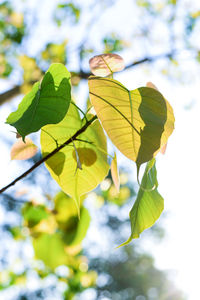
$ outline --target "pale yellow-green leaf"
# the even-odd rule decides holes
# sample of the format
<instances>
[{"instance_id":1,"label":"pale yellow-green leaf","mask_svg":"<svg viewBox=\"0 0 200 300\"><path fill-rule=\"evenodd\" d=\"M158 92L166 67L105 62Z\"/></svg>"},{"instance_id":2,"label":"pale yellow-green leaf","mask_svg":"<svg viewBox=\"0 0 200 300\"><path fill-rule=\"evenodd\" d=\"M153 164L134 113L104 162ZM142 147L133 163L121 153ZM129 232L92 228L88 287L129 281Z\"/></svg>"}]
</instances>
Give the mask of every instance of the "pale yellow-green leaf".
<instances>
[{"instance_id":1,"label":"pale yellow-green leaf","mask_svg":"<svg viewBox=\"0 0 200 300\"><path fill-rule=\"evenodd\" d=\"M117 158L116 153L115 153L114 157L111 163L111 173L112 179L117 190L117 192L119 192L120 184L120 180L118 170L117 162Z\"/></svg>"},{"instance_id":2,"label":"pale yellow-green leaf","mask_svg":"<svg viewBox=\"0 0 200 300\"><path fill-rule=\"evenodd\" d=\"M76 154L72 143L65 147L49 159L46 161L46 165L51 175L57 182L63 191L72 197L76 202L77 207L80 208L80 196L83 195L92 190L104 179L108 172L109 168L107 161L107 142L102 128L98 120L96 120L88 127L86 131L79 136L80 141L73 141L77 150L80 162L83 170L77 169L77 163ZM70 138L82 127L86 120L81 120L76 107L71 105L67 114L61 122L55 125L48 125L44 127L41 132L41 144L43 157L52 151L59 145L63 143Z\"/></svg>"},{"instance_id":3,"label":"pale yellow-green leaf","mask_svg":"<svg viewBox=\"0 0 200 300\"><path fill-rule=\"evenodd\" d=\"M20 137L13 145L11 149L11 154L10 152L11 158L11 160L24 160L28 159L32 157L37 153L38 149L36 145L34 144L30 138L25 138L25 142L24 143Z\"/></svg>"},{"instance_id":4,"label":"pale yellow-green leaf","mask_svg":"<svg viewBox=\"0 0 200 300\"><path fill-rule=\"evenodd\" d=\"M123 70L125 66L124 63L123 58L120 56L116 54L110 53L106 53L108 54L103 54L92 57L89 62L90 68L92 73L97 76L103 76L101 77L107 76L113 73L113 72L117 72Z\"/></svg>"},{"instance_id":5,"label":"pale yellow-green leaf","mask_svg":"<svg viewBox=\"0 0 200 300\"><path fill-rule=\"evenodd\" d=\"M89 89L91 102L95 109L98 117L102 124L106 132L115 146L128 158L136 162L138 170L142 163L146 162L152 159L166 142L173 131L174 127L174 116L173 111L169 103L164 98L160 92L152 88L147 87L143 87L130 91L119 82L113 79L90 76L89 81Z\"/></svg>"}]
</instances>

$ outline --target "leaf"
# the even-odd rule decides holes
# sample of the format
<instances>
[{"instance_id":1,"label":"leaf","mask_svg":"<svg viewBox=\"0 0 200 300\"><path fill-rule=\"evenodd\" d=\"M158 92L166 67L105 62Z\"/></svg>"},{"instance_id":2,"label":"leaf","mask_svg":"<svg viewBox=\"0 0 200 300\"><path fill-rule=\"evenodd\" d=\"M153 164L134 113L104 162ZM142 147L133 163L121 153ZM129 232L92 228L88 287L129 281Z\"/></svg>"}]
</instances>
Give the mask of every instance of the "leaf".
<instances>
[{"instance_id":1,"label":"leaf","mask_svg":"<svg viewBox=\"0 0 200 300\"><path fill-rule=\"evenodd\" d=\"M35 253L36 258L42 260L45 264L47 266L51 268L52 269L54 269L60 265L66 264L68 261L68 257L66 253L64 248L65 244L61 237L62 236L58 233L51 234L43 233L45 234L41 234L38 238L33 239L33 245Z\"/></svg>"},{"instance_id":2,"label":"leaf","mask_svg":"<svg viewBox=\"0 0 200 300\"><path fill-rule=\"evenodd\" d=\"M75 201L79 210L80 205L80 197L93 189L104 179L108 172L109 168L107 161L107 141L100 123L97 120L88 127L86 131L79 136L79 141L75 140L74 143L76 147L81 165L82 165L82 170L78 169L76 173L75 173L77 166L76 154L72 143L61 150L52 157L46 161L46 166L52 176L57 182L63 191L72 197ZM41 144L43 156L45 156L52 151L59 145L63 143L67 140L83 126L86 120L81 120L77 109L75 106L71 105L67 115L65 117L59 124L53 125L48 125L43 128L41 134Z\"/></svg>"},{"instance_id":3,"label":"leaf","mask_svg":"<svg viewBox=\"0 0 200 300\"><path fill-rule=\"evenodd\" d=\"M52 64L46 73L43 79L41 84L38 82L34 84L32 89L23 99L19 105L17 110L9 115L6 122L16 128L18 133L22 136L24 141L25 136L33 132L37 131L42 127L47 124L55 124L61 121L67 113L71 99L71 95L70 74L63 64Z\"/></svg>"},{"instance_id":4,"label":"leaf","mask_svg":"<svg viewBox=\"0 0 200 300\"><path fill-rule=\"evenodd\" d=\"M117 161L116 152L114 156L114 157L111 163L111 173L112 179L117 190L117 192L119 192L120 184L119 174L118 171Z\"/></svg>"},{"instance_id":5,"label":"leaf","mask_svg":"<svg viewBox=\"0 0 200 300\"><path fill-rule=\"evenodd\" d=\"M141 87L135 90L130 91L119 82L115 80L111 79L91 76L89 79L89 84L90 98L99 119L106 132L113 143L126 157L136 162L138 171L141 164L150 160L155 156L162 146L166 143L174 128L174 118L173 111L169 103L164 98L160 92L148 87Z\"/></svg>"},{"instance_id":6,"label":"leaf","mask_svg":"<svg viewBox=\"0 0 200 300\"><path fill-rule=\"evenodd\" d=\"M34 144L30 138L26 138L24 143L21 138L14 143L11 149L11 160L24 160L28 159L32 157L37 153L38 149L36 145Z\"/></svg>"},{"instance_id":7,"label":"leaf","mask_svg":"<svg viewBox=\"0 0 200 300\"><path fill-rule=\"evenodd\" d=\"M92 57L89 61L90 68L92 73L97 76L103 76L101 77L107 76L115 72L117 72L123 70L125 66L124 63L123 58L117 54L107 53L108 54L103 54Z\"/></svg>"},{"instance_id":8,"label":"leaf","mask_svg":"<svg viewBox=\"0 0 200 300\"><path fill-rule=\"evenodd\" d=\"M142 179L141 186L138 193L136 200L130 212L131 230L131 234L128 240L120 246L127 245L133 238L139 238L140 234L146 229L152 226L160 216L164 208L164 200L157 190L158 183L157 180L157 174L155 164L155 159L153 159L149 162L148 162ZM155 189L151 189L154 185Z\"/></svg>"}]
</instances>

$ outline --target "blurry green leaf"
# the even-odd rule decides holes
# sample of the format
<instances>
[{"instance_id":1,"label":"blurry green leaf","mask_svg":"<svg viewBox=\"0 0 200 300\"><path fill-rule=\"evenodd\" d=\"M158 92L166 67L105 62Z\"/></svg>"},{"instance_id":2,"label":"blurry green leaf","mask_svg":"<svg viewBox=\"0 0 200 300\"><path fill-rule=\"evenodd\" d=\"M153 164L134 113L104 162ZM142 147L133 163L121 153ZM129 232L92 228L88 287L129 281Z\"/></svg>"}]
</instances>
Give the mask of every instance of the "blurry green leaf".
<instances>
[{"instance_id":1,"label":"blurry green leaf","mask_svg":"<svg viewBox=\"0 0 200 300\"><path fill-rule=\"evenodd\" d=\"M37 238L33 239L33 245L35 253L36 258L42 260L45 264L47 266L51 268L52 269L54 269L59 266L67 263L68 259L68 257L64 249L65 245L62 239L60 234L56 233L50 235L45 233L46 234L42 234Z\"/></svg>"},{"instance_id":2,"label":"blurry green leaf","mask_svg":"<svg viewBox=\"0 0 200 300\"><path fill-rule=\"evenodd\" d=\"M49 215L49 214L46 210L46 208L42 205L38 205L36 206L31 203L26 203L22 210L22 213L24 220L28 222L28 226L31 227L35 226L37 224L42 220L47 218Z\"/></svg>"},{"instance_id":3,"label":"blurry green leaf","mask_svg":"<svg viewBox=\"0 0 200 300\"><path fill-rule=\"evenodd\" d=\"M61 121L67 113L71 99L70 73L67 70L64 65L60 64L53 64L49 68L44 77L41 84L38 82L34 84L32 91L27 94L19 105L17 110L9 115L6 122L16 128L18 132L24 139L27 134L38 131L42 127L47 124L55 124Z\"/></svg>"},{"instance_id":4,"label":"blurry green leaf","mask_svg":"<svg viewBox=\"0 0 200 300\"><path fill-rule=\"evenodd\" d=\"M138 193L136 200L130 212L131 230L131 234L128 240L120 246L128 244L133 238L138 238L143 231L148 228L152 226L160 216L164 208L164 200L157 190L158 183L157 180L157 174L155 164L155 159L148 162L142 179L141 186Z\"/></svg>"},{"instance_id":5,"label":"blurry green leaf","mask_svg":"<svg viewBox=\"0 0 200 300\"><path fill-rule=\"evenodd\" d=\"M119 82L115 80L111 79L91 76L89 79L89 86L90 98L98 117L102 124L106 132L115 146L128 158L136 162L138 170L141 164L148 161L154 157L160 149L166 143L174 128L174 118L173 111L169 103L164 98L160 92L154 89L146 87L142 87L135 90L130 91Z\"/></svg>"},{"instance_id":6,"label":"blurry green leaf","mask_svg":"<svg viewBox=\"0 0 200 300\"><path fill-rule=\"evenodd\" d=\"M80 196L92 190L104 179L108 172L109 166L107 162L107 142L102 128L99 122L95 121L88 127L86 131L79 136L79 140L74 141L83 170L77 169L76 175L75 173L77 165L76 154L72 143L62 149L52 157L46 161L46 165L51 175L57 182L63 191L69 195L75 200L77 207L80 207ZM86 120L81 120L77 109L75 106L71 105L67 115L65 117L59 124L46 126L42 129L41 136L41 144L43 156L45 156L59 145L63 143L67 140L83 126Z\"/></svg>"},{"instance_id":7,"label":"blurry green leaf","mask_svg":"<svg viewBox=\"0 0 200 300\"><path fill-rule=\"evenodd\" d=\"M80 220L78 222L75 235L70 245L71 246L75 245L80 244L85 237L90 224L90 216L88 210L84 207L82 207L81 210Z\"/></svg>"}]
</instances>

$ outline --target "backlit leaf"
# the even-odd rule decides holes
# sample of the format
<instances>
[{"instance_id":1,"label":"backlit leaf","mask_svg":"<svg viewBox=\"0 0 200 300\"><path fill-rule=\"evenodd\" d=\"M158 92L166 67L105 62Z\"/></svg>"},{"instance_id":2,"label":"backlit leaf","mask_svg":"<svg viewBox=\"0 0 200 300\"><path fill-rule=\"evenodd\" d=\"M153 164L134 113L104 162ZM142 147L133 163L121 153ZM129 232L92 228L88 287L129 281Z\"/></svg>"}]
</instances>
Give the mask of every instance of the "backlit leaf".
<instances>
[{"instance_id":1,"label":"backlit leaf","mask_svg":"<svg viewBox=\"0 0 200 300\"><path fill-rule=\"evenodd\" d=\"M90 68L92 73L97 76L102 76L102 77L110 75L111 73L120 71L124 69L125 65L122 57L116 54L108 53L107 54L103 54L92 57L89 61Z\"/></svg>"},{"instance_id":2,"label":"backlit leaf","mask_svg":"<svg viewBox=\"0 0 200 300\"><path fill-rule=\"evenodd\" d=\"M146 162L152 159L166 142L173 131L174 127L174 118L173 111L169 103L164 98L160 92L154 89L146 87L141 87L135 90L130 91L119 82L113 79L90 76L89 83L90 98L98 117L102 124L106 132L115 146L128 158L136 162L138 170L142 163Z\"/></svg>"},{"instance_id":3,"label":"backlit leaf","mask_svg":"<svg viewBox=\"0 0 200 300\"><path fill-rule=\"evenodd\" d=\"M78 169L76 172L77 165L76 154L72 143L65 147L48 160L47 160L46 165L51 175L57 182L63 191L72 197L76 202L77 207L80 208L80 196L92 190L104 179L108 172L109 168L107 161L107 141L100 123L97 120L88 127L86 131L79 136L79 141L75 140L74 143L76 147L81 165L82 165L82 170ZM71 105L67 115L65 117L59 124L53 125L48 125L43 128L41 134L41 143L43 156L45 156L59 145L63 143L67 140L82 127L86 120L81 120L78 112L75 106Z\"/></svg>"},{"instance_id":4,"label":"backlit leaf","mask_svg":"<svg viewBox=\"0 0 200 300\"><path fill-rule=\"evenodd\" d=\"M71 95L70 74L63 64L52 64L46 73L40 85L40 82L35 83L32 89L23 99L19 105L17 110L9 115L6 122L7 123L15 127L17 131L24 139L26 135L37 131L42 127L47 124L55 124L61 121L67 113L71 99Z\"/></svg>"},{"instance_id":5,"label":"backlit leaf","mask_svg":"<svg viewBox=\"0 0 200 300\"><path fill-rule=\"evenodd\" d=\"M157 182L157 174L155 164L155 159L153 159L149 162L148 162L142 179L141 186L138 193L136 200L130 212L131 230L131 234L128 240L120 246L128 244L133 238L138 238L143 231L148 228L152 226L160 216L164 208L164 200L157 190L158 183Z\"/></svg>"},{"instance_id":6,"label":"backlit leaf","mask_svg":"<svg viewBox=\"0 0 200 300\"><path fill-rule=\"evenodd\" d=\"M120 184L119 174L118 171L117 161L116 152L114 156L114 157L111 163L111 173L112 179L117 190L117 192L119 192Z\"/></svg>"},{"instance_id":7,"label":"backlit leaf","mask_svg":"<svg viewBox=\"0 0 200 300\"><path fill-rule=\"evenodd\" d=\"M24 143L21 138L14 143L11 149L11 160L24 160L28 159L32 157L37 153L38 149L36 145L34 144L30 138L26 138Z\"/></svg>"}]
</instances>

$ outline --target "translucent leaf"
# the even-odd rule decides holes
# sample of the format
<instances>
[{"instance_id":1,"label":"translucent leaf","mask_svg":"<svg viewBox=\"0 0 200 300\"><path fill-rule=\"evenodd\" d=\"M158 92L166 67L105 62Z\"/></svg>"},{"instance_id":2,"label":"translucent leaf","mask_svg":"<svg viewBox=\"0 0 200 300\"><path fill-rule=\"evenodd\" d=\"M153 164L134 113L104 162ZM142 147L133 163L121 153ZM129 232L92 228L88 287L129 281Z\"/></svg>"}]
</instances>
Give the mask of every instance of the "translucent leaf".
<instances>
[{"instance_id":1,"label":"translucent leaf","mask_svg":"<svg viewBox=\"0 0 200 300\"><path fill-rule=\"evenodd\" d=\"M118 171L117 161L116 152L114 156L114 157L111 163L111 173L112 179L117 190L117 192L119 192L120 184L119 174Z\"/></svg>"},{"instance_id":2,"label":"translucent leaf","mask_svg":"<svg viewBox=\"0 0 200 300\"><path fill-rule=\"evenodd\" d=\"M23 99L19 105L17 110L9 115L6 122L16 128L18 133L24 138L27 135L38 130L42 127L47 124L55 124L61 121L67 113L71 99L71 95L70 74L63 64L52 64L46 73L43 79L41 85L39 82L35 83L32 89Z\"/></svg>"},{"instance_id":3,"label":"translucent leaf","mask_svg":"<svg viewBox=\"0 0 200 300\"><path fill-rule=\"evenodd\" d=\"M138 193L136 200L130 212L131 230L131 234L128 240L120 246L128 244L133 238L138 238L143 231L148 228L152 226L160 216L164 208L164 200L157 190L158 183L157 182L157 174L155 164L155 159L152 159L147 165L142 179L141 186ZM153 189L151 188L156 187Z\"/></svg>"},{"instance_id":4,"label":"translucent leaf","mask_svg":"<svg viewBox=\"0 0 200 300\"><path fill-rule=\"evenodd\" d=\"M72 197L76 202L77 207L80 208L80 197L93 189L104 179L108 172L109 168L107 161L107 141L100 123L96 119L87 129L87 130L78 137L80 140L75 140L74 143L76 147L81 165L82 165L82 170L78 169L76 172L77 165L76 154L72 143L61 150L52 157L46 161L46 165L51 175L57 182L63 191ZM48 125L43 128L41 134L41 143L43 156L45 156L59 145L66 141L84 125L85 120L81 120L78 112L75 106L71 105L67 115L65 117L59 124L53 125Z\"/></svg>"},{"instance_id":5,"label":"translucent leaf","mask_svg":"<svg viewBox=\"0 0 200 300\"><path fill-rule=\"evenodd\" d=\"M102 77L110 75L111 73L120 71L124 69L125 65L122 57L116 54L109 53L107 54L103 54L95 56L89 60L89 63L91 71L94 75L98 76L102 76Z\"/></svg>"},{"instance_id":6,"label":"translucent leaf","mask_svg":"<svg viewBox=\"0 0 200 300\"><path fill-rule=\"evenodd\" d=\"M160 92L154 89L147 87L141 87L135 90L130 91L119 82L112 79L91 76L89 79L89 84L90 98L99 119L106 132L115 146L128 158L136 162L138 170L142 163L146 162L152 159L166 142L173 131L174 127L174 118L173 111L169 103L164 98Z\"/></svg>"},{"instance_id":7,"label":"translucent leaf","mask_svg":"<svg viewBox=\"0 0 200 300\"><path fill-rule=\"evenodd\" d=\"M28 159L32 157L37 153L38 149L36 145L34 144L30 138L26 138L24 143L21 138L14 143L11 149L11 160L24 160Z\"/></svg>"}]
</instances>

